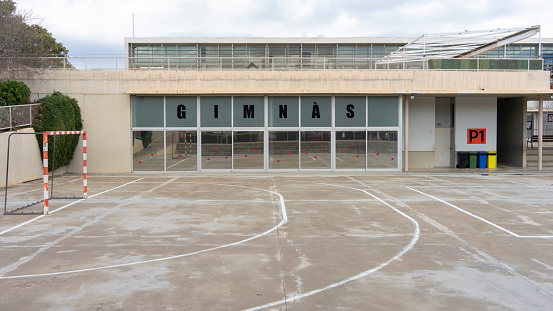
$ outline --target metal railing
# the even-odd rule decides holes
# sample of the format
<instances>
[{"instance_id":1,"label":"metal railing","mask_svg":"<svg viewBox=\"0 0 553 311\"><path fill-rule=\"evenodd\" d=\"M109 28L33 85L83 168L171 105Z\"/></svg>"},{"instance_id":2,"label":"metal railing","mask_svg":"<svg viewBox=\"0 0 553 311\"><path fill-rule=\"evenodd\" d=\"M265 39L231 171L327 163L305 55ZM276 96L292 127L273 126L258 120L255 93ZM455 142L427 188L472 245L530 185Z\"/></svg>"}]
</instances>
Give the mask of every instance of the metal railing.
<instances>
[{"instance_id":1,"label":"metal railing","mask_svg":"<svg viewBox=\"0 0 553 311\"><path fill-rule=\"evenodd\" d=\"M12 131L18 128L22 127L31 126L34 118L37 114L39 109L40 104L28 104L24 105L4 106L0 106L0 131Z\"/></svg>"},{"instance_id":2,"label":"metal railing","mask_svg":"<svg viewBox=\"0 0 553 311\"><path fill-rule=\"evenodd\" d=\"M518 71L543 70L543 59L539 58L528 59L510 58L506 59L498 58L434 59L399 61L391 61L381 58L343 57L304 57L300 56L278 57L178 57L158 55L132 57L118 56L109 56L101 57L87 56L79 57L75 56L43 58L55 65L47 67L53 69L72 70L76 69L83 70L261 70L278 71L301 70L452 70L475 71ZM20 58L23 65L26 58Z\"/></svg>"}]
</instances>

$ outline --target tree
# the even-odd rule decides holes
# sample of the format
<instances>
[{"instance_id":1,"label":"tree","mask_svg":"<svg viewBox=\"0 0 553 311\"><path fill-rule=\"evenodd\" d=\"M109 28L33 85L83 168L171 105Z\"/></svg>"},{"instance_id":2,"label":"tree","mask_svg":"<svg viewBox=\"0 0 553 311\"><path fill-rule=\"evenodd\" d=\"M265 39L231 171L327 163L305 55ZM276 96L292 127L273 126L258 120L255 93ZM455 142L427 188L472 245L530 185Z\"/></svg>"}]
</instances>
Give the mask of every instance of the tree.
<instances>
[{"instance_id":1,"label":"tree","mask_svg":"<svg viewBox=\"0 0 553 311\"><path fill-rule=\"evenodd\" d=\"M82 123L80 108L76 99L67 96L59 92L54 91L51 95L45 97L37 100L36 102L41 104L39 110L38 114L33 122L33 127L35 132L54 131L81 131L83 126ZM73 156L79 141L78 135L62 135L56 138L55 157L55 167L52 167L52 161L53 157L48 156L48 166L50 171L69 164ZM37 136L39 151L42 155L42 136ZM53 155L54 143L48 143L48 153Z\"/></svg>"},{"instance_id":2,"label":"tree","mask_svg":"<svg viewBox=\"0 0 553 311\"><path fill-rule=\"evenodd\" d=\"M54 59L45 57L66 57L69 51L60 43L44 28L37 24L29 24L35 20L30 12L23 12L17 11L15 2L12 0L0 0L0 68L12 71L21 71L30 74L36 74L38 68L51 68L72 67L69 63L64 63L63 59Z\"/></svg>"}]
</instances>

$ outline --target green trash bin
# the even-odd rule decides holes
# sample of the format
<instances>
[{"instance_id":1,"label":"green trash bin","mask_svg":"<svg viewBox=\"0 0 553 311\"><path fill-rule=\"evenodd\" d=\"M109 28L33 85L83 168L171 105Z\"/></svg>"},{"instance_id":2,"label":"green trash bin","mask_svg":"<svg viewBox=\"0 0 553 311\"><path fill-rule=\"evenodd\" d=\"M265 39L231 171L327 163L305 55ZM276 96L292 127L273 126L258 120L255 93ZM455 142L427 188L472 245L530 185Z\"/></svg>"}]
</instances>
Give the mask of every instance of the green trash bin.
<instances>
[{"instance_id":1,"label":"green trash bin","mask_svg":"<svg viewBox=\"0 0 553 311\"><path fill-rule=\"evenodd\" d=\"M476 152L469 152L469 168L477 168L477 161L478 153Z\"/></svg>"}]
</instances>

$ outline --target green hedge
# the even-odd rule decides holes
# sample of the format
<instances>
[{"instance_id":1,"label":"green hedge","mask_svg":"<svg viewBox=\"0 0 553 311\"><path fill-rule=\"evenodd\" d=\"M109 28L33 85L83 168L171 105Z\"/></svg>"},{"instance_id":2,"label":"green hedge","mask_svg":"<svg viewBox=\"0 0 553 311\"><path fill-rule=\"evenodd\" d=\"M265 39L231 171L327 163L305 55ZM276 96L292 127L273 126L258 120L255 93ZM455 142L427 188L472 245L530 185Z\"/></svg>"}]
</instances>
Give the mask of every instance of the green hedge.
<instances>
[{"instance_id":1,"label":"green hedge","mask_svg":"<svg viewBox=\"0 0 553 311\"><path fill-rule=\"evenodd\" d=\"M30 95L31 93L29 87L25 83L16 81L6 80L8 81L0 81L0 106L17 105L25 104L30 102Z\"/></svg>"},{"instance_id":2,"label":"green hedge","mask_svg":"<svg viewBox=\"0 0 553 311\"><path fill-rule=\"evenodd\" d=\"M33 127L36 132L53 131L82 131L82 122L80 108L76 100L58 92L54 91L53 94L38 100L36 102L41 104L39 108L39 112L33 123ZM74 155L79 139L79 135L56 135L55 156L55 167L52 167L54 136L49 136L48 141L48 159L49 171L69 164ZM39 148L42 156L42 136L37 136Z\"/></svg>"}]
</instances>

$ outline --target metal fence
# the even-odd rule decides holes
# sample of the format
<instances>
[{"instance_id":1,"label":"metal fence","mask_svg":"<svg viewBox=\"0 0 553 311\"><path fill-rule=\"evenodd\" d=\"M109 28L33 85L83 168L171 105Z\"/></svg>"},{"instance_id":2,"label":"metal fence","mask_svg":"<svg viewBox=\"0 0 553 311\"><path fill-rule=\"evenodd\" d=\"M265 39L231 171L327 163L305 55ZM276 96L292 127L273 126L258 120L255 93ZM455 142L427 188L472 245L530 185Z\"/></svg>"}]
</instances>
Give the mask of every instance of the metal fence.
<instances>
[{"instance_id":1,"label":"metal fence","mask_svg":"<svg viewBox=\"0 0 553 311\"><path fill-rule=\"evenodd\" d=\"M34 118L37 114L39 109L40 104L29 104L25 105L4 106L0 107L0 131L12 131L18 128L22 127L31 126Z\"/></svg>"},{"instance_id":2,"label":"metal fence","mask_svg":"<svg viewBox=\"0 0 553 311\"><path fill-rule=\"evenodd\" d=\"M156 55L135 57L114 56L98 57L89 56L83 57L75 56L47 58L53 65L46 67L51 69L70 70L78 69L83 70L253 70L276 71L299 70L454 70L477 71L520 71L543 70L543 59L527 59L511 58L507 59L493 58L439 59L408 60L402 61L379 58L345 57L311 57L299 56L277 57L211 57L207 56L197 57L184 57ZM20 58L23 64L26 58Z\"/></svg>"}]
</instances>

